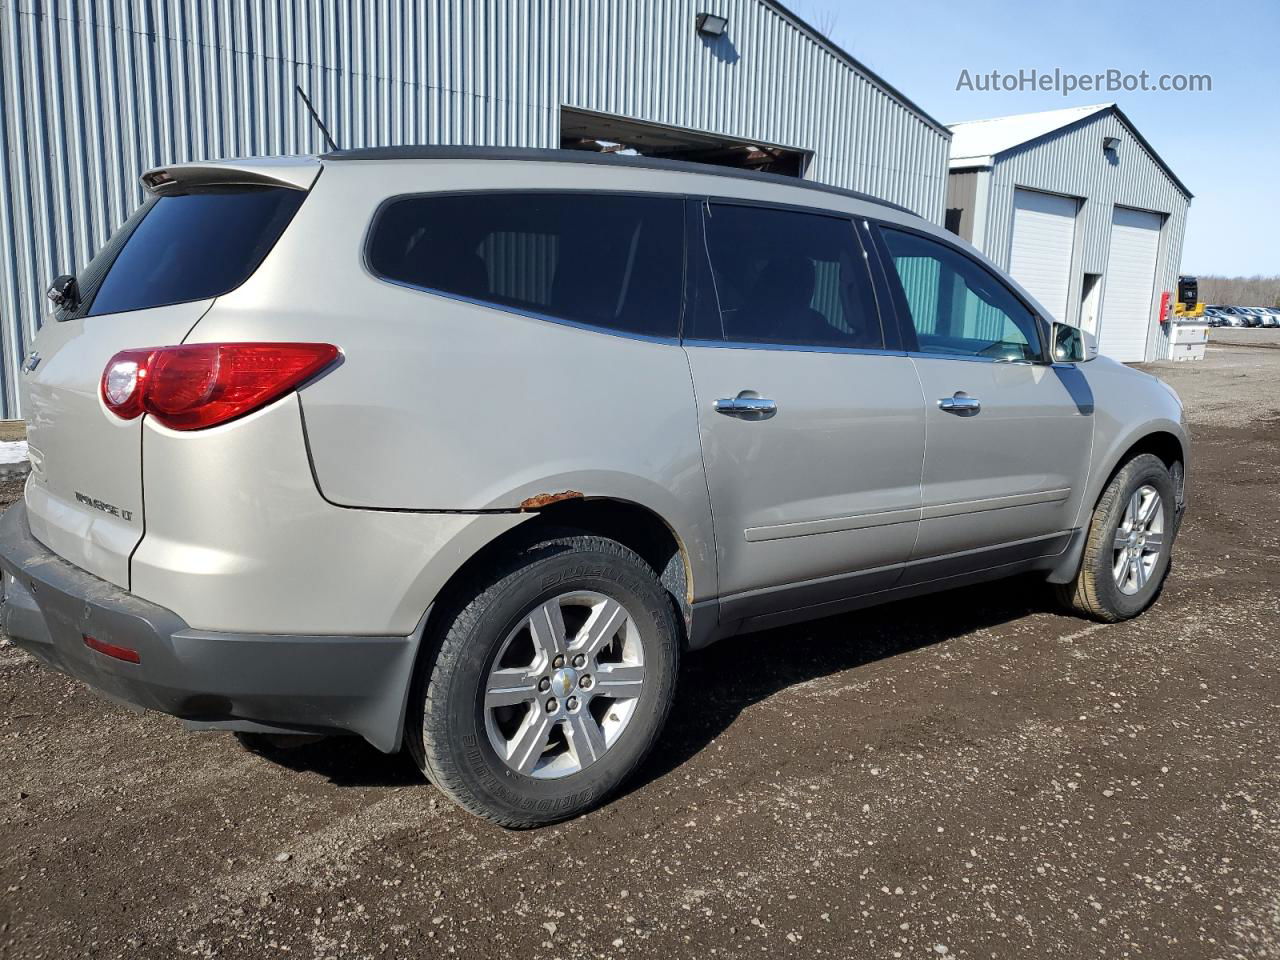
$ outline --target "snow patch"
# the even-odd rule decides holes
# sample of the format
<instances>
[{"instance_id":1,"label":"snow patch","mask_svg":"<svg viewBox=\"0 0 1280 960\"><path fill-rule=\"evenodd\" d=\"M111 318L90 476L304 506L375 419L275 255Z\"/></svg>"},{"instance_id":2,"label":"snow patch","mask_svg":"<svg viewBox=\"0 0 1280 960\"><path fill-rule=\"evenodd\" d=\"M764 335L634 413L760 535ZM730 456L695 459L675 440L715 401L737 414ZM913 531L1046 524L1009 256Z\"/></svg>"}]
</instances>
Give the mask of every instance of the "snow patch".
<instances>
[{"instance_id":1,"label":"snow patch","mask_svg":"<svg viewBox=\"0 0 1280 960\"><path fill-rule=\"evenodd\" d=\"M15 464L28 461L28 444L26 440L18 441L0 441L0 465Z\"/></svg>"}]
</instances>

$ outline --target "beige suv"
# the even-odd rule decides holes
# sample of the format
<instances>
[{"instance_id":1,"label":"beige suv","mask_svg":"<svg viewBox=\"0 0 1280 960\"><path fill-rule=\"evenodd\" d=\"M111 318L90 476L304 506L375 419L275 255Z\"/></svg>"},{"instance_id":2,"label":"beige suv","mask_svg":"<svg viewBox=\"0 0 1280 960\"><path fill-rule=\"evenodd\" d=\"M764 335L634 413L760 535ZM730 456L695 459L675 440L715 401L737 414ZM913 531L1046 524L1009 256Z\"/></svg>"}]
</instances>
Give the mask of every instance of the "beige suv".
<instances>
[{"instance_id":1,"label":"beige suv","mask_svg":"<svg viewBox=\"0 0 1280 960\"><path fill-rule=\"evenodd\" d=\"M1157 379L1097 357L1080 331L1053 322L1021 288L956 237L894 205L803 181L646 159L544 151L412 148L165 167L142 176L149 198L87 267L52 286L54 305L23 368L33 470L23 500L0 519L5 629L34 655L114 697L261 743L283 735L352 732L387 752L407 747L431 781L469 810L511 827L547 823L586 810L612 793L658 741L683 654L720 638L1012 574L1038 570L1076 610L1105 621L1135 616L1157 597L1181 514L1188 441L1177 396Z\"/></svg>"}]
</instances>

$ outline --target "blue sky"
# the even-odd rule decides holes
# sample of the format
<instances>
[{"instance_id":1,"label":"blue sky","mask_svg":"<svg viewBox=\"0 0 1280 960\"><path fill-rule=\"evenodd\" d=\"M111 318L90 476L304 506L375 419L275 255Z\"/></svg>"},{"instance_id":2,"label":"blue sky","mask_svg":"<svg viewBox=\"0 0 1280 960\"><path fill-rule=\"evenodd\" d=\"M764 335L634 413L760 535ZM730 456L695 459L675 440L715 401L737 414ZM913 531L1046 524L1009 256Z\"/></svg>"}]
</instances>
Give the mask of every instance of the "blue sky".
<instances>
[{"instance_id":1,"label":"blue sky","mask_svg":"<svg viewBox=\"0 0 1280 960\"><path fill-rule=\"evenodd\" d=\"M1007 0L901 0L889 3L855 0L782 0L815 27L835 18L830 38L943 123L1104 102L1115 101L1193 193L1182 272L1227 275L1280 274L1280 3L1275 0L1193 3L1182 0L1080 0L1054 3ZM1015 72L1032 68L1090 74L1114 68L1129 72L1210 74L1212 92L1057 93L956 91L961 70Z\"/></svg>"}]
</instances>

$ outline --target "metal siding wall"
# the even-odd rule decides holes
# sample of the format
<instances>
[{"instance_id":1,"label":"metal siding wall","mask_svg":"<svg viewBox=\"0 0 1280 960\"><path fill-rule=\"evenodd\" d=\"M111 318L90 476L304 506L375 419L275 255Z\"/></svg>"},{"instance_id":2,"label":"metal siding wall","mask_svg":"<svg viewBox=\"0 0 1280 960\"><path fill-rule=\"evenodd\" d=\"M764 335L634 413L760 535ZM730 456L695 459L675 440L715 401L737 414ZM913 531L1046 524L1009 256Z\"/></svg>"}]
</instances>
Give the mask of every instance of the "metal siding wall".
<instances>
[{"instance_id":1,"label":"metal siding wall","mask_svg":"<svg viewBox=\"0 0 1280 960\"><path fill-rule=\"evenodd\" d=\"M957 209L961 211L958 227L958 236L973 243L974 206L976 197L978 175L977 171L963 171L950 174L947 185L945 204L946 210Z\"/></svg>"},{"instance_id":2,"label":"metal siding wall","mask_svg":"<svg viewBox=\"0 0 1280 960\"><path fill-rule=\"evenodd\" d=\"M1106 274L1113 207L1119 205L1165 214L1156 274L1156 291L1175 291L1190 200L1146 151L1114 113L1105 112L1046 141L1025 145L997 158L992 175L985 242L974 241L994 262L1007 270L1011 254L1014 186L1043 190L1083 198L1077 230L1077 247L1082 252L1073 266L1069 307L1071 317L1078 310L1083 272ZM1157 304L1153 304L1147 354L1149 360L1166 359L1171 355L1166 328L1154 322ZM1121 139L1116 166L1105 160L1101 140L1108 135ZM1102 297L1106 298L1104 275Z\"/></svg>"},{"instance_id":3,"label":"metal siding wall","mask_svg":"<svg viewBox=\"0 0 1280 960\"><path fill-rule=\"evenodd\" d=\"M565 105L812 150L809 178L891 199L941 223L949 137L761 0L721 0L730 22L727 38L708 44L693 29L697 0L333 0L84 0L0 0L0 380L0 416L17 416L18 365L44 314L43 290L54 273L77 271L142 199L137 176L154 165L207 158L323 152L325 145L293 91L301 83L343 147L418 143L557 146L560 106Z\"/></svg>"}]
</instances>

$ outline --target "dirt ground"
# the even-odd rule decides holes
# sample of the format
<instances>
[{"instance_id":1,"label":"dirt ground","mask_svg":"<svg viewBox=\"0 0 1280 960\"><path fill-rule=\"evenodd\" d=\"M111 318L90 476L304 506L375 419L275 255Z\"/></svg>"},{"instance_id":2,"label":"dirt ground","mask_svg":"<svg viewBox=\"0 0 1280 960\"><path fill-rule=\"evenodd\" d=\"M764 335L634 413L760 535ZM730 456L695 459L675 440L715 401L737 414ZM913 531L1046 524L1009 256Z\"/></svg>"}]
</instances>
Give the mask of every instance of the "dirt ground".
<instances>
[{"instance_id":1,"label":"dirt ground","mask_svg":"<svg viewBox=\"0 0 1280 960\"><path fill-rule=\"evenodd\" d=\"M1178 542L1171 582L1156 606L1138 621L1104 627L1057 614L1035 581L1005 582L730 641L687 659L676 709L656 754L621 799L575 822L534 832L505 832L461 813L420 780L409 761L346 739L317 743L276 762L245 752L229 734L188 735L175 720L123 711L6 646L0 654L0 957L448 957L1045 957L1280 958L1280 563L1280 339L1261 331L1234 331L1216 341L1206 362L1152 367L1185 397L1195 437L1191 511Z\"/></svg>"}]
</instances>

